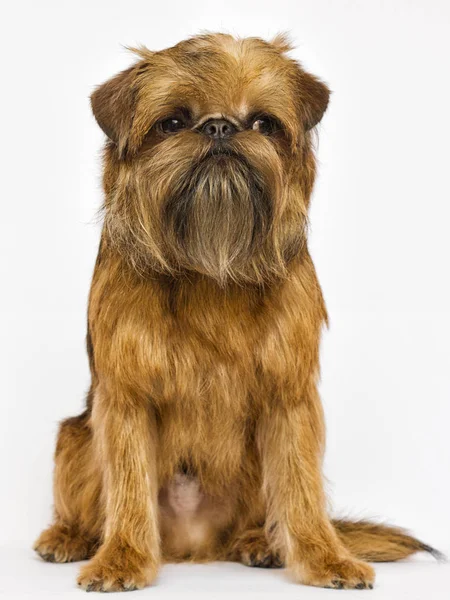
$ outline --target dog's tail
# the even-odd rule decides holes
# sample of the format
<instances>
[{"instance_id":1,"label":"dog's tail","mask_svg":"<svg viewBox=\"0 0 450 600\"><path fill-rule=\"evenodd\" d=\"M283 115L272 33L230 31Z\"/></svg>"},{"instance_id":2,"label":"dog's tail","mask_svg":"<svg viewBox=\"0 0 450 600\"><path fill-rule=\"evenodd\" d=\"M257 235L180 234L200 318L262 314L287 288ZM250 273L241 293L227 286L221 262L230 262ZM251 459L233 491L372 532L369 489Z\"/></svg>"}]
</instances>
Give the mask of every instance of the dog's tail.
<instances>
[{"instance_id":1,"label":"dog's tail","mask_svg":"<svg viewBox=\"0 0 450 600\"><path fill-rule=\"evenodd\" d=\"M439 551L411 536L405 531L399 528L375 523L368 521L333 520L333 524L340 539L351 554L358 558L372 562L390 562L405 558L417 552L428 552L438 560L445 560L445 556Z\"/></svg>"}]
</instances>

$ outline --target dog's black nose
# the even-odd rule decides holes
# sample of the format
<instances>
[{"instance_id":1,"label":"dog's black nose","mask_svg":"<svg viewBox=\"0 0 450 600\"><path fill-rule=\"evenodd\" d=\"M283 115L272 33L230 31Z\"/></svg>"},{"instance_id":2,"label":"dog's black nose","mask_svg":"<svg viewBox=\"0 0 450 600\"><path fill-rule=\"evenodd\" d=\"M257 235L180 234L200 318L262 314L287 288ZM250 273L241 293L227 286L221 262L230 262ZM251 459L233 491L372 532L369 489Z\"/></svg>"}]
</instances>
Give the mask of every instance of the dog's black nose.
<instances>
[{"instance_id":1,"label":"dog's black nose","mask_svg":"<svg viewBox=\"0 0 450 600\"><path fill-rule=\"evenodd\" d=\"M230 121L223 119L210 119L204 123L201 127L200 131L204 134L214 139L220 139L227 138L231 136L237 132L237 128Z\"/></svg>"}]
</instances>

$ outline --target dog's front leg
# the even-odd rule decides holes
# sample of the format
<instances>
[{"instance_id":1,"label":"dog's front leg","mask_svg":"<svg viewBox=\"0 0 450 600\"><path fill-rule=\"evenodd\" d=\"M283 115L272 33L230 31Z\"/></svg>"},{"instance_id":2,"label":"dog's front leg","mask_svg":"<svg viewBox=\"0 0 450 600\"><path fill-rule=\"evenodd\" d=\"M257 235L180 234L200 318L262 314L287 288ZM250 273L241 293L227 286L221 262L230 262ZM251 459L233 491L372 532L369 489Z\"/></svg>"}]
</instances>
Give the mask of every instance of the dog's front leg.
<instances>
[{"instance_id":1,"label":"dog's front leg","mask_svg":"<svg viewBox=\"0 0 450 600\"><path fill-rule=\"evenodd\" d=\"M96 555L81 571L78 580L79 585L89 591L114 591L138 589L152 582L156 576L160 554L157 515L157 474L156 469L157 434L153 412L144 399L136 397L112 386L99 386L95 395L92 414L92 422L98 467L103 473L105 517L103 543Z\"/></svg>"},{"instance_id":2,"label":"dog's front leg","mask_svg":"<svg viewBox=\"0 0 450 600\"><path fill-rule=\"evenodd\" d=\"M352 557L339 541L327 514L321 469L324 431L322 412L319 397L313 384L310 390L303 394L301 400L292 402L283 397L262 419L259 432L259 444L262 462L264 487L268 507L267 521L268 533L284 557L286 564L296 581L311 585L333 588L369 588L373 587L374 573L372 567Z\"/></svg>"}]
</instances>

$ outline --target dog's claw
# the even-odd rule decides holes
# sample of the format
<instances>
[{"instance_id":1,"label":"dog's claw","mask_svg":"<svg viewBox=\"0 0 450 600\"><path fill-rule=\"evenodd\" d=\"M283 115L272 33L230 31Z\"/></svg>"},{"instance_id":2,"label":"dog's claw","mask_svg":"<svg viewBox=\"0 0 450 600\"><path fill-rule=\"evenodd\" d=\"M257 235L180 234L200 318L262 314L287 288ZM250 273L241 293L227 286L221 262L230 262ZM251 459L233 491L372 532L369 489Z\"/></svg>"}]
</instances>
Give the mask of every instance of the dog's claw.
<instances>
[{"instance_id":1,"label":"dog's claw","mask_svg":"<svg viewBox=\"0 0 450 600\"><path fill-rule=\"evenodd\" d=\"M55 557L53 553L46 553L40 555L42 559L46 561L47 562L55 562Z\"/></svg>"}]
</instances>

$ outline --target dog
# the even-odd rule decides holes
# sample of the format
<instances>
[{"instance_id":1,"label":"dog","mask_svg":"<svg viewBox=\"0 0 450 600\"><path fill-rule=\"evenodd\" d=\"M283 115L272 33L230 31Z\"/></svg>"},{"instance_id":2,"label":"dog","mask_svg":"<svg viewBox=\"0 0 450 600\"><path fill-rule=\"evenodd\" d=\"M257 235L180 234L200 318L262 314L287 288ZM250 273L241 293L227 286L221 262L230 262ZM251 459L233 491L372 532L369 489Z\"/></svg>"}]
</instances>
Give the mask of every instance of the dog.
<instances>
[{"instance_id":1,"label":"dog","mask_svg":"<svg viewBox=\"0 0 450 600\"><path fill-rule=\"evenodd\" d=\"M54 523L36 540L35 549L46 561L65 562L93 558L81 570L77 583L87 591L133 590L154 583L161 562L234 560L253 567L286 567L296 582L321 587L372 589L375 569L364 561L395 561L418 551L438 552L399 529L372 523L332 520L328 517L321 466L324 447L324 418L318 391L320 335L328 316L307 243L307 218L316 169L313 142L316 127L328 106L329 88L289 56L290 42L281 34L269 43L257 38L236 39L226 34L203 34L159 52L136 48L137 62L96 89L91 97L93 114L107 138L104 153L104 225L89 298L87 345L92 381L84 413L61 422L56 446L54 481Z\"/></svg>"}]
</instances>

